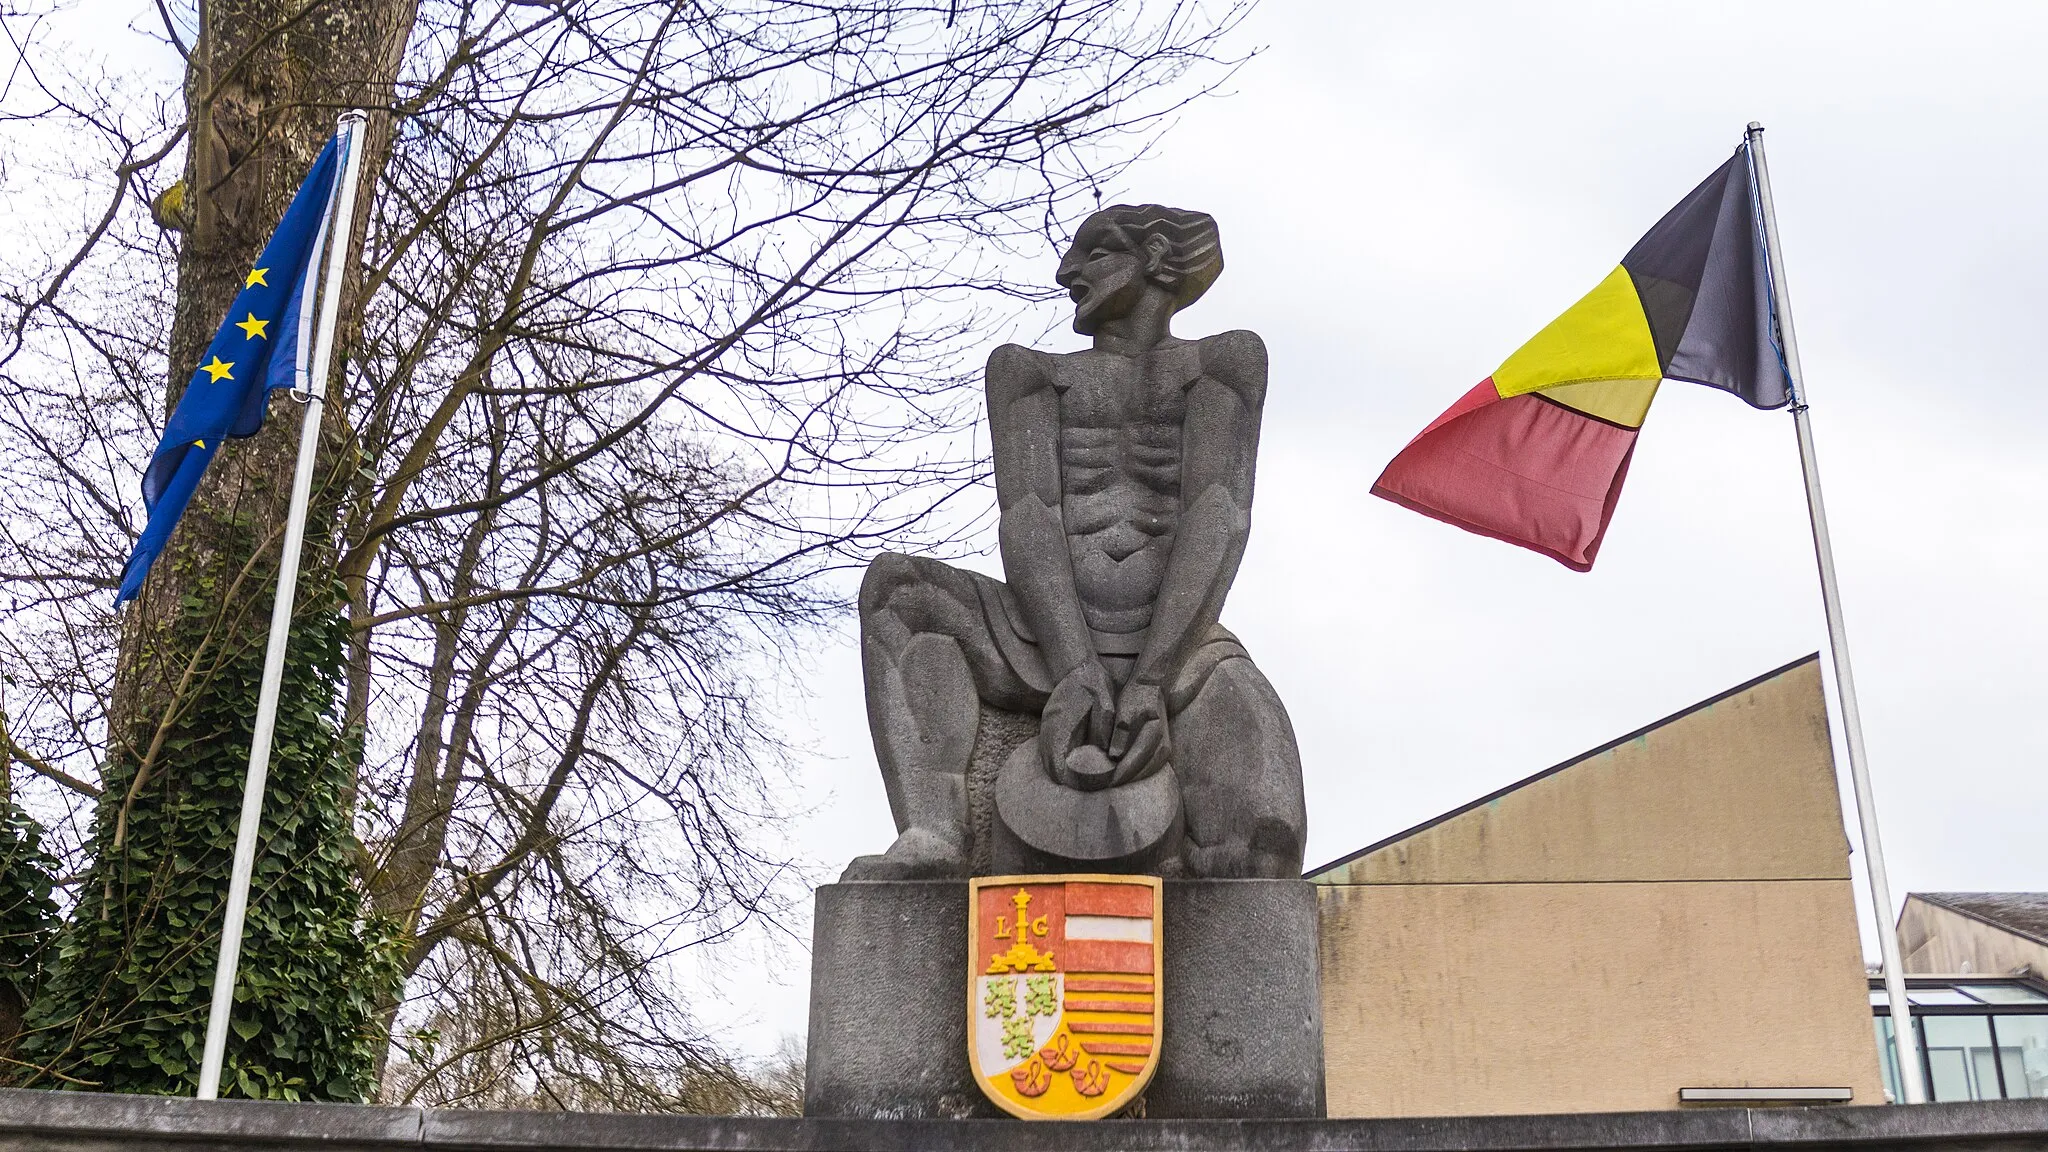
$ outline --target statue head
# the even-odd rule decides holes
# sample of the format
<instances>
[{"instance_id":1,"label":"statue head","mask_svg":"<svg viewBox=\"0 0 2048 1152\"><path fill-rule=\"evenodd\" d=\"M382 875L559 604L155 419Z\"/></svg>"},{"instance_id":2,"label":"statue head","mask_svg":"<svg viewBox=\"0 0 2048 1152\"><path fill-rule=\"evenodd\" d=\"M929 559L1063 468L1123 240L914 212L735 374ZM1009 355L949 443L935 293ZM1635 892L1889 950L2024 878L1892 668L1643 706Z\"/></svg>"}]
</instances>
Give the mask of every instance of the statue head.
<instances>
[{"instance_id":1,"label":"statue head","mask_svg":"<svg viewBox=\"0 0 2048 1152\"><path fill-rule=\"evenodd\" d=\"M1205 213L1148 204L1109 206L1085 219L1060 265L1055 280L1068 291L1075 304L1074 330L1092 335L1104 323L1129 315L1149 293L1163 293L1174 312L1195 302L1217 278L1223 267L1218 229L1214 219Z\"/></svg>"}]
</instances>

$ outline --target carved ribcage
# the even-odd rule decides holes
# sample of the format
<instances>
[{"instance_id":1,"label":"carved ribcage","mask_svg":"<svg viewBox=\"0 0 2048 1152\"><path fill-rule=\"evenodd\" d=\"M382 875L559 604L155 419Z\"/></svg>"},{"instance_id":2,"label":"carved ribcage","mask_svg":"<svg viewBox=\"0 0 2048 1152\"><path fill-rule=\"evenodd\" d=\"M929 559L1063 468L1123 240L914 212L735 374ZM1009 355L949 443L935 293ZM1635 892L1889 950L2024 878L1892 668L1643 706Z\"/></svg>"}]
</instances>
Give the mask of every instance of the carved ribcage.
<instances>
[{"instance_id":1,"label":"carved ribcage","mask_svg":"<svg viewBox=\"0 0 2048 1152\"><path fill-rule=\"evenodd\" d=\"M1147 540L1173 534L1179 509L1181 429L1176 425L1142 425L1130 428L1065 428L1060 435L1064 520L1069 536L1089 537L1124 528L1137 537L1126 552L1112 557L1121 560L1144 545Z\"/></svg>"}]
</instances>

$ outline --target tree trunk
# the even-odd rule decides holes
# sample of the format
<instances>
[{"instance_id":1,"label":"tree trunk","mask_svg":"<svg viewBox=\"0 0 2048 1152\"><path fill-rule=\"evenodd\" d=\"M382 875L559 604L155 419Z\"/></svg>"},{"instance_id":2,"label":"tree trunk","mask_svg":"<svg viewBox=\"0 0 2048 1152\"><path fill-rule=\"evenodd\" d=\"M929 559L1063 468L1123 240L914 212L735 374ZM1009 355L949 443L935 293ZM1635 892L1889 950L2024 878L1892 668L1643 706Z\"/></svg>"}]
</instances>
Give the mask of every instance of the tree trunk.
<instances>
[{"instance_id":1,"label":"tree trunk","mask_svg":"<svg viewBox=\"0 0 2048 1152\"><path fill-rule=\"evenodd\" d=\"M205 0L200 6L201 34L188 63L186 92L190 145L185 182L190 224L180 255L177 304L170 335L165 414L173 408L257 257L345 108L387 106L417 0ZM114 748L139 760L146 757L158 726L176 711L188 656L163 643L179 602L199 581L193 568L232 580L252 559L220 550L226 520L257 530L273 552L280 545L298 430L298 405L277 397L263 431L219 455L126 621L111 715ZM363 186L372 189L391 142L389 116L372 115ZM309 532L308 567L333 565L331 541ZM355 315L356 262L352 251L342 315ZM354 235L359 247L373 198L359 197ZM340 433L345 404L326 404L331 433ZM323 489L341 490L332 466L315 473ZM250 636L260 645L266 621L259 621ZM216 610L246 617L224 604Z\"/></svg>"}]
</instances>

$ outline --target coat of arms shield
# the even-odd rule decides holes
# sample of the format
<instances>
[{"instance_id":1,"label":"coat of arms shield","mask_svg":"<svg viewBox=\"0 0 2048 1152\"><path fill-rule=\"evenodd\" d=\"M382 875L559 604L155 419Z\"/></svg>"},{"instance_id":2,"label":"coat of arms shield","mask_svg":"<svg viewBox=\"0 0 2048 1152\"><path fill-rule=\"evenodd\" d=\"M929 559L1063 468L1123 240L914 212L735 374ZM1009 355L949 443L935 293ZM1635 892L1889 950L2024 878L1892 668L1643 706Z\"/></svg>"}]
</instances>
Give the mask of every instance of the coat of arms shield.
<instances>
[{"instance_id":1,"label":"coat of arms shield","mask_svg":"<svg viewBox=\"0 0 2048 1152\"><path fill-rule=\"evenodd\" d=\"M1009 1114L1025 1119L1096 1119L1121 1111L1145 1089L1158 1065L1161 1036L1161 880L1155 877L1112 875L1039 875L971 879L968 997L970 1063L981 1089Z\"/></svg>"}]
</instances>

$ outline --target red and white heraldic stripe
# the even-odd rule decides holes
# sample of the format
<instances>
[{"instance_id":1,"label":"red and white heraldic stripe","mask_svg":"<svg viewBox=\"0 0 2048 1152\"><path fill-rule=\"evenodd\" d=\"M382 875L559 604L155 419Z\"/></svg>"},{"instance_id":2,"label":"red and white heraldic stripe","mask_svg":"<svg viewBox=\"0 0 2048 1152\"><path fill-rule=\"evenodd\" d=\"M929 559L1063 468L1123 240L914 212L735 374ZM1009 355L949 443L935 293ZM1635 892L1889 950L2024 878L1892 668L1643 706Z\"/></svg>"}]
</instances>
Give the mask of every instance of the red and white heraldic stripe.
<instances>
[{"instance_id":1,"label":"red and white heraldic stripe","mask_svg":"<svg viewBox=\"0 0 2048 1152\"><path fill-rule=\"evenodd\" d=\"M1065 1025L1084 1051L1118 1072L1141 1073L1155 1038L1156 989L1153 893L1148 887L1070 881L1065 890L1064 949L1063 956Z\"/></svg>"},{"instance_id":2,"label":"red and white heraldic stripe","mask_svg":"<svg viewBox=\"0 0 2048 1152\"><path fill-rule=\"evenodd\" d=\"M1062 968L1069 973L1090 972L1152 974L1154 949L1152 891L1141 886L1076 882L1065 886L1065 946Z\"/></svg>"}]
</instances>

